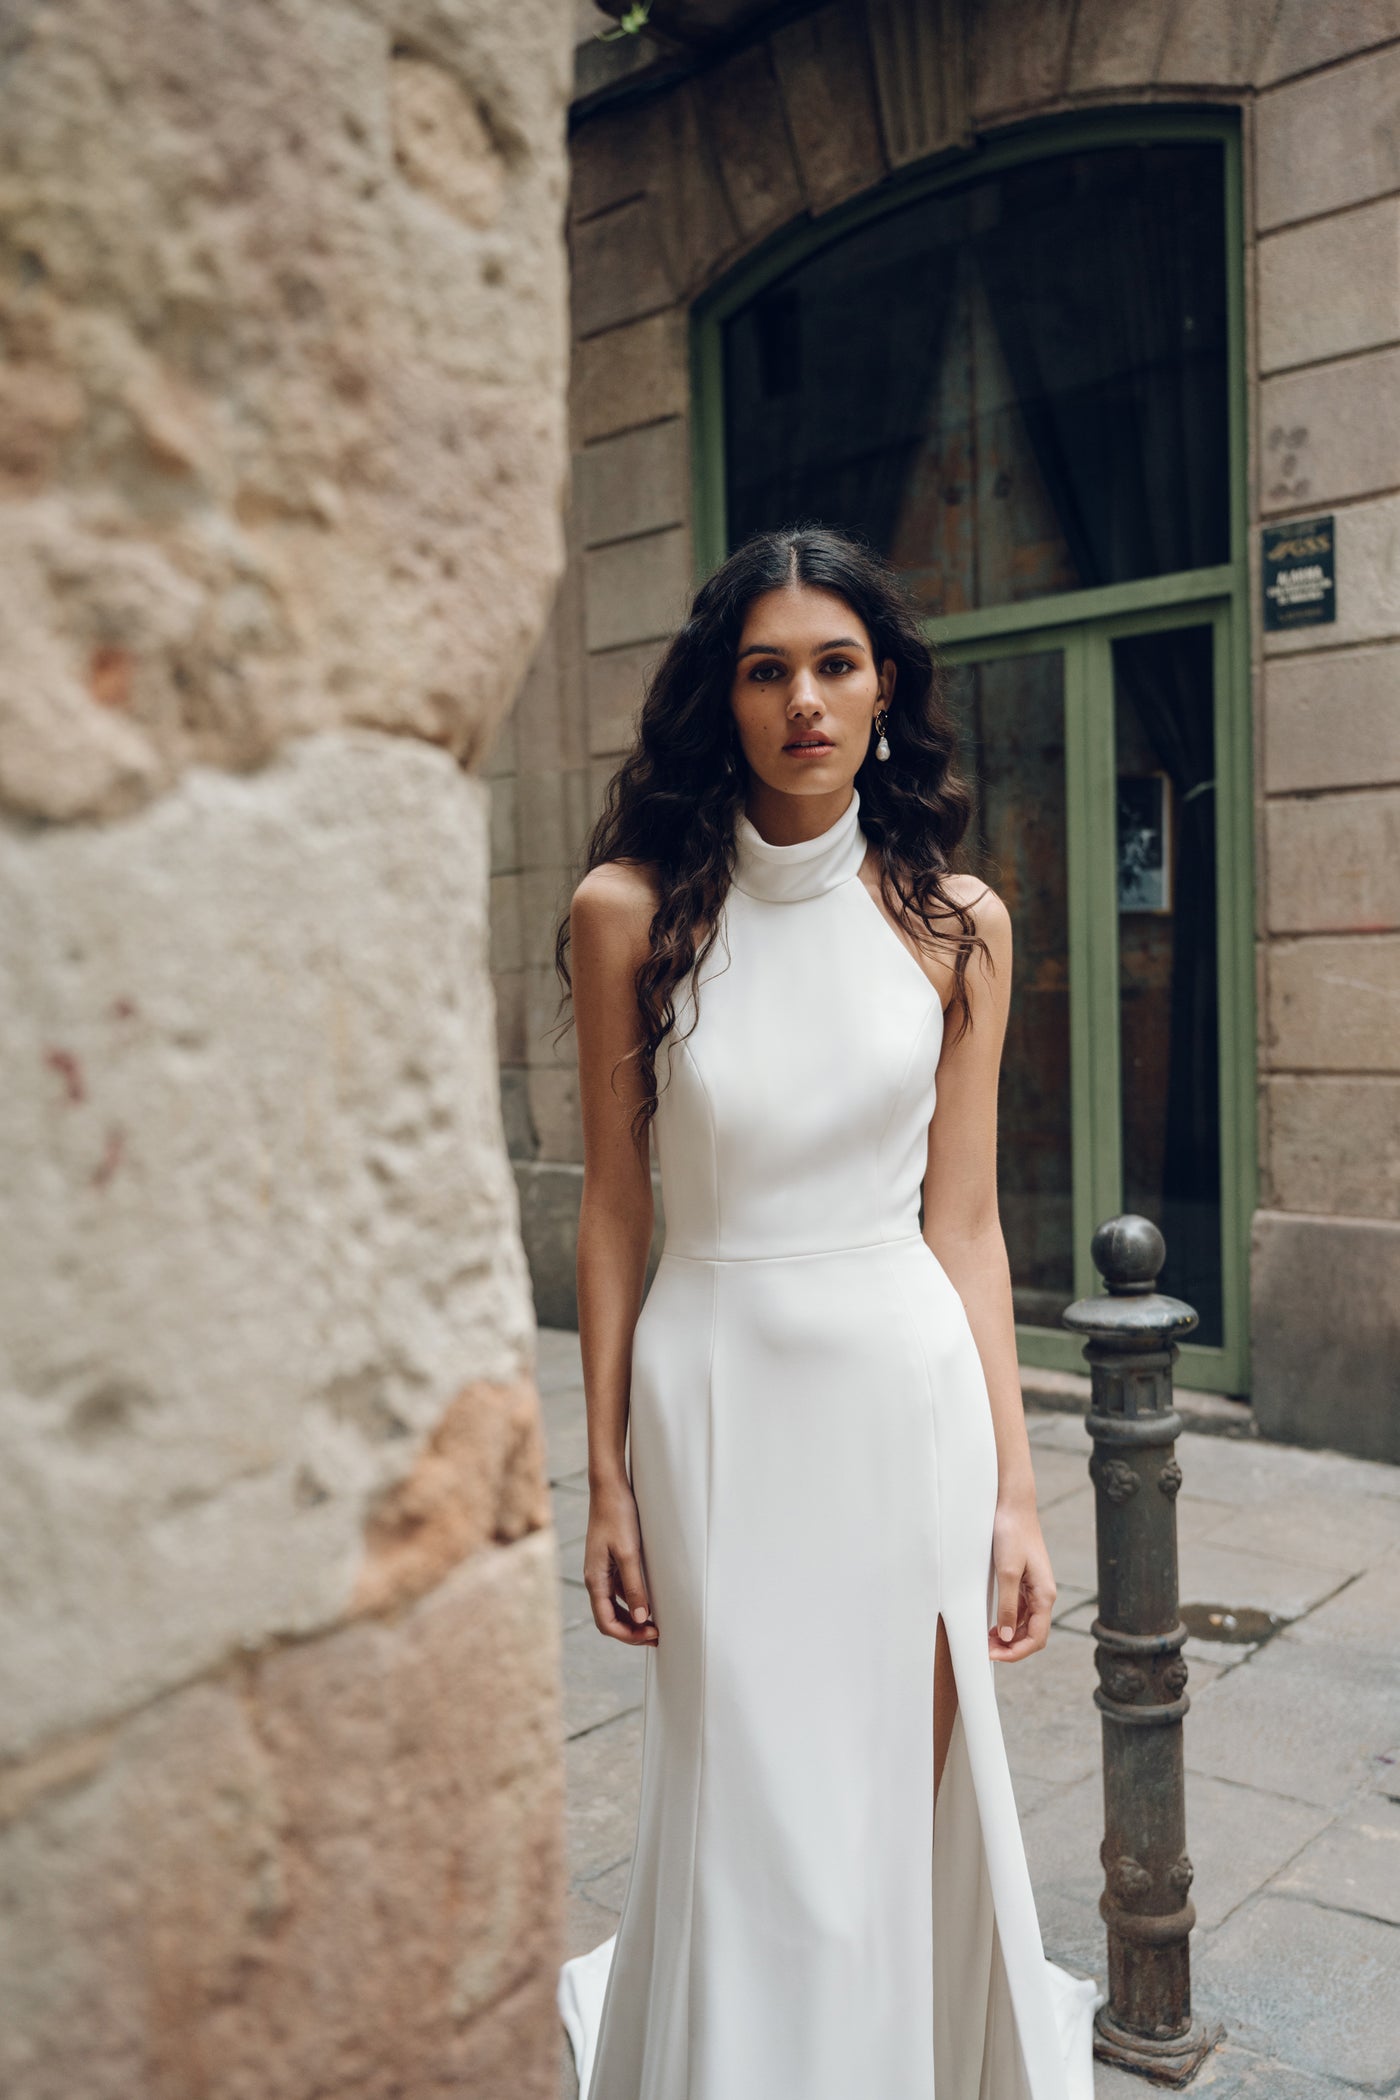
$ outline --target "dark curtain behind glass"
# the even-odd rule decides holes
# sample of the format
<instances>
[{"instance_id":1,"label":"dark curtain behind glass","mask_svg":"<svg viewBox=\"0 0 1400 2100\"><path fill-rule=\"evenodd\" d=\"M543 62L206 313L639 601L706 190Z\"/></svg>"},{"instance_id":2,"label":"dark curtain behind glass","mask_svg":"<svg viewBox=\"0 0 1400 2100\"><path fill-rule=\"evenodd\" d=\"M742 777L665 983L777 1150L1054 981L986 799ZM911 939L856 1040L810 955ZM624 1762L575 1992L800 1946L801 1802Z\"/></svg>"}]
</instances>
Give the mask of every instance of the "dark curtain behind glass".
<instances>
[{"instance_id":1,"label":"dark curtain behind glass","mask_svg":"<svg viewBox=\"0 0 1400 2100\"><path fill-rule=\"evenodd\" d=\"M947 467L948 502L967 502L969 453L992 444L990 428L939 429L939 376L959 260L982 280L1019 402L1027 469L1048 485L1079 587L1224 562L1229 546L1223 159L1218 142L1106 148L1056 156L943 190L858 229L796 267L732 317L723 330L726 484L730 544L802 516L861 531L887 554L916 461ZM997 376L973 371L957 397L994 403ZM992 498L982 530L1000 529Z\"/></svg>"}]
</instances>

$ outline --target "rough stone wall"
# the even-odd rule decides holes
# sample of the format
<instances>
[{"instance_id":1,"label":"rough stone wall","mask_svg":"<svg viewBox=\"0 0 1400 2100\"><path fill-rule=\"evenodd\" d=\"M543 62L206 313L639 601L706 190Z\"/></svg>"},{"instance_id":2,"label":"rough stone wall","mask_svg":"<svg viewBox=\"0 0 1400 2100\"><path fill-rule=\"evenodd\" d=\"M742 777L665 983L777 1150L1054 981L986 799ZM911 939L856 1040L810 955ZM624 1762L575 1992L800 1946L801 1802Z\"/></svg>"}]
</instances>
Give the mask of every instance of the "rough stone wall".
<instances>
[{"instance_id":1,"label":"rough stone wall","mask_svg":"<svg viewBox=\"0 0 1400 2100\"><path fill-rule=\"evenodd\" d=\"M573 22L557 0L279 0L243 10L212 1L14 0L0 23L0 1050L0 1221L0 2088L9 2100L274 2100L458 2091L493 2100L554 2092L561 1855L554 1555L532 1378L533 1324L497 1087L487 916L492 794L478 774L537 642L561 569L567 363L564 128Z\"/></svg>"},{"instance_id":2,"label":"rough stone wall","mask_svg":"<svg viewBox=\"0 0 1400 2100\"><path fill-rule=\"evenodd\" d=\"M1262 637L1258 772L1264 794L1261 952L1264 1187L1254 1229L1256 1392L1262 1425L1271 1432L1400 1460L1400 527L1400 6L1326 11L1286 6L1260 81L1255 116L1257 443L1255 484L1260 518L1336 515L1337 623Z\"/></svg>"},{"instance_id":3,"label":"rough stone wall","mask_svg":"<svg viewBox=\"0 0 1400 2100\"><path fill-rule=\"evenodd\" d=\"M1393 0L1321 9L1304 0L1141 0L982 0L966 9L968 107L956 109L927 23L950 15L902 0L834 0L654 98L586 117L574 136L572 162L574 496L568 581L530 687L531 722L550 721L574 783L590 779L592 801L627 739L644 672L678 622L693 580L687 322L691 302L777 229L873 189L896 166L1039 115L1144 102L1220 100L1245 107L1251 548L1265 519L1336 510L1341 600L1336 627L1264 638L1253 591L1262 1185L1254 1236L1255 1390L1263 1426L1274 1432L1400 1458L1400 1150L1400 742L1400 132L1400 4ZM514 1137L537 1295L552 1317L568 1317L579 1171L576 1115L539 1012L524 1005L504 1057L518 1072ZM520 968L542 968L543 894L517 885L509 926ZM523 808L541 734L520 710L516 748L502 758ZM547 869L552 909L569 871L551 842Z\"/></svg>"}]
</instances>

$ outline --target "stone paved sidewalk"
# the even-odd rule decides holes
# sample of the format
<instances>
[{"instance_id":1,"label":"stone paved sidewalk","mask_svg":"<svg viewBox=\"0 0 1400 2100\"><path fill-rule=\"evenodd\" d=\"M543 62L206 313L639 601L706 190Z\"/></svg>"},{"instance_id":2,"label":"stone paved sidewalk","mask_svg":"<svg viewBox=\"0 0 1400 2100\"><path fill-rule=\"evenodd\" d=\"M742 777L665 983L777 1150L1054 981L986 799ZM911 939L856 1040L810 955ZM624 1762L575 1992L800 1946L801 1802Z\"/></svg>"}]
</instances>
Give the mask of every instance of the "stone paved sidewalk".
<instances>
[{"instance_id":1,"label":"stone paved sidewalk","mask_svg":"<svg viewBox=\"0 0 1400 2100\"><path fill-rule=\"evenodd\" d=\"M1194 1864L1193 2004L1229 2030L1187 2089L1220 2100L1316 2100L1400 2092L1400 1467L1189 1431L1177 1444L1185 1481L1177 1502L1183 1601L1263 1608L1289 1623L1256 1649L1189 1640L1191 1708L1186 1721L1188 1847ZM1094 1501L1086 1469L1090 1443L1077 1413L1029 1412L1042 1522L1058 1582L1056 1629L1042 1654L996 1671L997 1693L1048 1954L1074 1972L1105 1978L1104 1930L1097 1911L1102 1804L1099 1717L1093 1705ZM586 1520L585 1429L576 1336L544 1332L539 1356L560 1554L572 1887L567 1952L581 1953L614 1930L635 1827L642 1656L596 1635L579 1577ZM1163 2088L1098 2064L1095 2100L1123 2100ZM561 2093L575 2092L566 2049Z\"/></svg>"}]
</instances>

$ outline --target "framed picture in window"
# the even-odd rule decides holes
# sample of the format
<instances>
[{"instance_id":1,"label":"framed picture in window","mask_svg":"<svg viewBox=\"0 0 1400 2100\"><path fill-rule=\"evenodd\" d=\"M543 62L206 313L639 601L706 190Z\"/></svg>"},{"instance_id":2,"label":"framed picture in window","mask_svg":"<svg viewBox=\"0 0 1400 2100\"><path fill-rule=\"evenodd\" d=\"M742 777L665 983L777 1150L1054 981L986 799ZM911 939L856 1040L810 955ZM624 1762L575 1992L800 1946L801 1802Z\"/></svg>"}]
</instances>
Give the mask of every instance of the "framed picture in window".
<instances>
[{"instance_id":1,"label":"framed picture in window","mask_svg":"<svg viewBox=\"0 0 1400 2100\"><path fill-rule=\"evenodd\" d=\"M1119 912L1169 913L1172 908L1171 881L1171 797L1169 776L1164 770L1147 774L1120 776L1117 783L1118 901Z\"/></svg>"}]
</instances>

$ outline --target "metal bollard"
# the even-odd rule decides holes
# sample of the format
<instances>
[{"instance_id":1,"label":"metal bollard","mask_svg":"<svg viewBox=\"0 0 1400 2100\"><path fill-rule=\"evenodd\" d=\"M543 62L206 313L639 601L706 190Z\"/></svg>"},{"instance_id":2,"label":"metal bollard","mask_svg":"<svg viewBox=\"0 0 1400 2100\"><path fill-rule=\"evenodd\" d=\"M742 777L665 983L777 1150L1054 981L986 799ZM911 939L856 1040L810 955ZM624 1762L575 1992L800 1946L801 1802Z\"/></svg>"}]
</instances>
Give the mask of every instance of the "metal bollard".
<instances>
[{"instance_id":1,"label":"metal bollard","mask_svg":"<svg viewBox=\"0 0 1400 2100\"><path fill-rule=\"evenodd\" d=\"M1190 1704L1179 1607L1175 1497L1183 1479L1173 1448L1182 1423L1173 1406L1172 1371L1178 1340L1198 1323L1192 1307L1153 1288L1165 1257L1164 1237L1149 1219L1129 1213L1101 1224L1091 1243L1096 1267L1107 1283L1108 1296L1077 1301L1062 1314L1064 1325L1085 1336L1092 1392L1085 1426L1095 1443L1088 1467L1096 1489L1098 1612L1093 1624L1104 1755L1105 1836L1099 1850L1106 1880L1099 1907L1108 1929L1108 1997L1095 2016L1094 2055L1168 2085L1186 2084L1225 2029L1191 2020L1189 1938L1196 1911L1188 1893L1193 1871L1186 1851L1182 1720Z\"/></svg>"}]
</instances>

